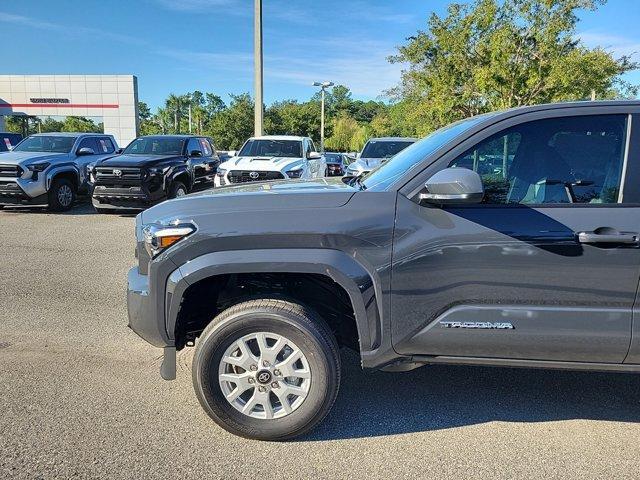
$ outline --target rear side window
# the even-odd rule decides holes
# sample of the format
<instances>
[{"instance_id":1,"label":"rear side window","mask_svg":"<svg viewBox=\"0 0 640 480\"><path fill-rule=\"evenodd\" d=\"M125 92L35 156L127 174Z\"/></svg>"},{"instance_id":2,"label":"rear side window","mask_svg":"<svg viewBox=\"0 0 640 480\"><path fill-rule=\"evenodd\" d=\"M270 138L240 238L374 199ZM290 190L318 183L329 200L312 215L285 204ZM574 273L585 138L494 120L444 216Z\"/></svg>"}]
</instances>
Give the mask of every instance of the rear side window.
<instances>
[{"instance_id":1,"label":"rear side window","mask_svg":"<svg viewBox=\"0 0 640 480\"><path fill-rule=\"evenodd\" d=\"M624 155L627 115L598 115L547 119L526 123L506 130L481 142L450 163L451 167L467 168L480 173L485 190L485 203L498 204L614 204L619 202Z\"/></svg>"}]
</instances>

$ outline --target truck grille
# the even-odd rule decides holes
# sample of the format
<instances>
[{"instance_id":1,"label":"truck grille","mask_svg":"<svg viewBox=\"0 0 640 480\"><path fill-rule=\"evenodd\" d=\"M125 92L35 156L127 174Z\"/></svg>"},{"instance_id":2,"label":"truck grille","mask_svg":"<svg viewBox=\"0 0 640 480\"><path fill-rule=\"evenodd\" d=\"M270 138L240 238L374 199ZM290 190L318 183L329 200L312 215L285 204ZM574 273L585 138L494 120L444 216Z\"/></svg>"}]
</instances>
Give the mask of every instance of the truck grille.
<instances>
[{"instance_id":1,"label":"truck grille","mask_svg":"<svg viewBox=\"0 0 640 480\"><path fill-rule=\"evenodd\" d=\"M20 166L14 165L0 165L0 177L10 177L14 178L21 177L24 171Z\"/></svg>"},{"instance_id":2,"label":"truck grille","mask_svg":"<svg viewBox=\"0 0 640 480\"><path fill-rule=\"evenodd\" d=\"M98 185L118 186L133 185L140 185L143 176L141 168L123 167L96 167L95 172L95 183Z\"/></svg>"},{"instance_id":3,"label":"truck grille","mask_svg":"<svg viewBox=\"0 0 640 480\"><path fill-rule=\"evenodd\" d=\"M231 183L244 183L256 181L262 181L282 179L285 178L283 174L279 172L275 171L262 171L256 172L248 170L244 171L232 171L234 170L228 172L228 178ZM252 178L251 173L257 174L257 178Z\"/></svg>"}]
</instances>

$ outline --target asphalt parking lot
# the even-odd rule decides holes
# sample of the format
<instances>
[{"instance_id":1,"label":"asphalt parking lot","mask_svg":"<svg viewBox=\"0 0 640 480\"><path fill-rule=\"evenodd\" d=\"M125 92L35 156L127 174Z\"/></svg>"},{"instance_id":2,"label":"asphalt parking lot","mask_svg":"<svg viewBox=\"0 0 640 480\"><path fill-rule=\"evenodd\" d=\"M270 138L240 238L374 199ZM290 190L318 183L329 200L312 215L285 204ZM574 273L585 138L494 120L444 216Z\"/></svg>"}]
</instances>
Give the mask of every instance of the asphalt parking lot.
<instances>
[{"instance_id":1,"label":"asphalt parking lot","mask_svg":"<svg viewBox=\"0 0 640 480\"><path fill-rule=\"evenodd\" d=\"M177 382L163 382L158 375L160 351L148 346L126 327L125 271L133 264L133 216L96 216L86 203L65 214L50 214L38 209L0 210L0 478L347 478L620 478L638 479L640 468L640 376L629 375L437 366L402 374L360 371L355 354L343 353L344 375L339 399L328 419L310 435L290 443L255 442L234 437L213 424L201 409L191 389L190 352L180 354Z\"/></svg>"}]
</instances>

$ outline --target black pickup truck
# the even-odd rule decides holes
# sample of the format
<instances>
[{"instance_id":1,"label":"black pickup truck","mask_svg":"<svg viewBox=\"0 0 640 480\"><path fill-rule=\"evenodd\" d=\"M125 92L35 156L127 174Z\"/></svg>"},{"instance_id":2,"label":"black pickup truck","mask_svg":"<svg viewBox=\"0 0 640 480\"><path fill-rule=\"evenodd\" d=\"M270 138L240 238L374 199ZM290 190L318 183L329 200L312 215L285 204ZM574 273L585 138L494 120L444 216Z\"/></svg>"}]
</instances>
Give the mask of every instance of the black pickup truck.
<instances>
[{"instance_id":1,"label":"black pickup truck","mask_svg":"<svg viewBox=\"0 0 640 480\"><path fill-rule=\"evenodd\" d=\"M119 155L108 158L89 166L91 179L93 186L92 201L96 211L101 212L123 209L143 209L167 199L183 196L199 187L212 185L217 168L220 162L211 139L206 137L187 135L145 136L137 138Z\"/></svg>"}]
</instances>

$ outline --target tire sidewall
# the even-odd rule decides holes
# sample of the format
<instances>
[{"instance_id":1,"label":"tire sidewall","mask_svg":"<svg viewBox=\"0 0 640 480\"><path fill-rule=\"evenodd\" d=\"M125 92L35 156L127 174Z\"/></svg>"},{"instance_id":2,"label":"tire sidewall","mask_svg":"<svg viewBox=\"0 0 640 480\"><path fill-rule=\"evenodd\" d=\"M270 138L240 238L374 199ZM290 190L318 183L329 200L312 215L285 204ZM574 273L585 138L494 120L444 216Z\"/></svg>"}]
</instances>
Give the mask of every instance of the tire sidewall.
<instances>
[{"instance_id":1,"label":"tire sidewall","mask_svg":"<svg viewBox=\"0 0 640 480\"><path fill-rule=\"evenodd\" d=\"M331 361L327 350L316 337L317 333L301 325L296 315L281 312L275 313L256 309L242 312L233 315L200 338L194 358L193 369L193 378L197 396L205 411L224 428L235 434L252 438L278 440L298 435L313 427L331 408L337 387L337 367ZM218 377L219 364L224 353L233 342L245 335L260 331L275 333L286 337L298 346L306 356L312 374L310 390L304 402L293 412L281 418L268 420L252 418L236 410L225 398L220 387Z\"/></svg>"},{"instance_id":2,"label":"tire sidewall","mask_svg":"<svg viewBox=\"0 0 640 480\"><path fill-rule=\"evenodd\" d=\"M188 193L187 189L185 184L179 181L176 181L171 184L169 196L170 199L178 198L177 192L181 189L183 190L185 195Z\"/></svg>"},{"instance_id":3,"label":"tire sidewall","mask_svg":"<svg viewBox=\"0 0 640 480\"><path fill-rule=\"evenodd\" d=\"M49 193L49 206L52 210L57 211L65 211L70 210L73 206L75 202L76 198L76 194L74 186L71 181L65 178L61 178L53 180ZM71 189L72 195L71 201L68 206L63 206L59 201L58 196L58 192L60 188L65 185Z\"/></svg>"}]
</instances>

